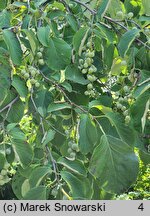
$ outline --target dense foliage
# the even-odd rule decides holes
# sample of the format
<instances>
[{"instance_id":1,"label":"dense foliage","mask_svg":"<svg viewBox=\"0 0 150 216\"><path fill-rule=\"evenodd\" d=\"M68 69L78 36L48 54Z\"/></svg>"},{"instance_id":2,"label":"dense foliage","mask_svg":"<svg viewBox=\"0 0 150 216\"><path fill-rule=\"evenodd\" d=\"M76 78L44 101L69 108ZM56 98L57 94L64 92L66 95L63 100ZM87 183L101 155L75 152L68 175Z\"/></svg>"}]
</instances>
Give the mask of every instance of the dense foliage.
<instances>
[{"instance_id":1,"label":"dense foliage","mask_svg":"<svg viewBox=\"0 0 150 216\"><path fill-rule=\"evenodd\" d=\"M0 181L1 199L121 199L128 195L128 199L148 199L150 148L150 48L150 0L127 0L123 1L117 0L61 0L57 1L51 0L25 0L21 1L1 0L0 5Z\"/></svg>"}]
</instances>

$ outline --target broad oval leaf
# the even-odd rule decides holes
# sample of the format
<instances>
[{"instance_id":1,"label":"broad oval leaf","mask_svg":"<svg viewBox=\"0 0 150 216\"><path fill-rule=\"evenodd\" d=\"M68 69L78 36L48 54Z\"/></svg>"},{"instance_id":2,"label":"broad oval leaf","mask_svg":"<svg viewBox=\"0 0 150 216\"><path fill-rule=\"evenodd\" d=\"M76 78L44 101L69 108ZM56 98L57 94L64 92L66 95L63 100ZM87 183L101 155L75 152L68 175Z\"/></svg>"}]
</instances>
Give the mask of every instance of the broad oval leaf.
<instances>
[{"instance_id":1,"label":"broad oval leaf","mask_svg":"<svg viewBox=\"0 0 150 216\"><path fill-rule=\"evenodd\" d=\"M82 154L86 154L90 152L92 152L93 149L95 144L96 144L97 140L97 131L96 127L94 123L89 116L90 115L84 114L82 114L80 119L79 130L79 144L80 152L81 150Z\"/></svg>"},{"instance_id":2,"label":"broad oval leaf","mask_svg":"<svg viewBox=\"0 0 150 216\"><path fill-rule=\"evenodd\" d=\"M40 42L43 46L48 47L49 45L49 41L50 31L50 27L48 26L44 27L39 27L37 31L37 35Z\"/></svg>"},{"instance_id":3,"label":"broad oval leaf","mask_svg":"<svg viewBox=\"0 0 150 216\"><path fill-rule=\"evenodd\" d=\"M119 43L118 46L119 52L122 58L123 57L126 55L126 54L133 41L134 41L137 35L139 34L140 30L138 29L131 29L133 30L129 30L125 33L124 34L121 38Z\"/></svg>"},{"instance_id":4,"label":"broad oval leaf","mask_svg":"<svg viewBox=\"0 0 150 216\"><path fill-rule=\"evenodd\" d=\"M54 70L58 70L65 69L66 66L70 64L71 60L71 49L70 45L66 43L63 39L57 38L50 38L49 41L49 46L46 50L46 62L49 68L53 69Z\"/></svg>"},{"instance_id":5,"label":"broad oval leaf","mask_svg":"<svg viewBox=\"0 0 150 216\"><path fill-rule=\"evenodd\" d=\"M23 167L25 167L29 165L32 161L33 157L33 151L31 147L28 143L18 140L14 140L13 142L13 146L15 149L15 150L19 157L19 160Z\"/></svg>"},{"instance_id":6,"label":"broad oval leaf","mask_svg":"<svg viewBox=\"0 0 150 216\"><path fill-rule=\"evenodd\" d=\"M80 160L71 161L61 157L60 159L59 157L58 163L62 165L71 171L79 175L85 176L85 177L87 176L87 172L85 167L83 163L84 162L78 161Z\"/></svg>"},{"instance_id":7,"label":"broad oval leaf","mask_svg":"<svg viewBox=\"0 0 150 216\"><path fill-rule=\"evenodd\" d=\"M65 73L65 79L68 80L69 80L73 82L78 83L82 85L86 85L90 82L88 80L84 78L81 72L77 67L78 66L72 65L70 65L66 68Z\"/></svg>"},{"instance_id":8,"label":"broad oval leaf","mask_svg":"<svg viewBox=\"0 0 150 216\"><path fill-rule=\"evenodd\" d=\"M47 174L51 174L52 171L50 167L48 166L37 166L39 167L35 167L32 172L29 178L29 181L31 188L39 186L39 185L43 179Z\"/></svg>"},{"instance_id":9,"label":"broad oval leaf","mask_svg":"<svg viewBox=\"0 0 150 216\"><path fill-rule=\"evenodd\" d=\"M20 43L16 35L13 31L6 29L4 30L3 31L3 37L6 44L10 53L11 58L14 64L16 65L20 65L21 63L23 54Z\"/></svg>"},{"instance_id":10,"label":"broad oval leaf","mask_svg":"<svg viewBox=\"0 0 150 216\"><path fill-rule=\"evenodd\" d=\"M103 188L105 190L110 193L115 193L120 194L127 190L136 179L138 174L138 158L135 154L131 147L121 140L111 136L107 135L103 135L101 138L100 144L96 147L94 151L91 159L90 162L89 170L91 174L95 177L99 179L99 186Z\"/></svg>"},{"instance_id":11,"label":"broad oval leaf","mask_svg":"<svg viewBox=\"0 0 150 216\"><path fill-rule=\"evenodd\" d=\"M28 191L23 198L23 200L46 200L46 187L44 186L37 186L39 187L35 187Z\"/></svg>"},{"instance_id":12,"label":"broad oval leaf","mask_svg":"<svg viewBox=\"0 0 150 216\"><path fill-rule=\"evenodd\" d=\"M73 199L91 199L92 193L92 188L90 183L88 179L89 178L81 177L77 176L66 171L62 171L61 174L62 178L65 180L68 185L68 186L70 189L71 190Z\"/></svg>"},{"instance_id":13,"label":"broad oval leaf","mask_svg":"<svg viewBox=\"0 0 150 216\"><path fill-rule=\"evenodd\" d=\"M116 129L119 136L121 140L127 143L128 145L133 146L134 146L135 142L135 134L133 129L126 125L124 123L120 115L116 113L110 112L106 114L105 117L107 117L111 123Z\"/></svg>"}]
</instances>

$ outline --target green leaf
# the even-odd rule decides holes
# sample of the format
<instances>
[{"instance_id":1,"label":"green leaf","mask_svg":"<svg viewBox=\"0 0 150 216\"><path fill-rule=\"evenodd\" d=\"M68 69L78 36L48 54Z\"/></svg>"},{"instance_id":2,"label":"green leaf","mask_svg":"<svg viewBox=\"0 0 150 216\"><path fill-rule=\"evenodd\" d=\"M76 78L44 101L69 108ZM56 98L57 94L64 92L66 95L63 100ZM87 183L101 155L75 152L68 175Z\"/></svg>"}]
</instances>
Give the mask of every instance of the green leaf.
<instances>
[{"instance_id":1,"label":"green leaf","mask_svg":"<svg viewBox=\"0 0 150 216\"><path fill-rule=\"evenodd\" d=\"M105 14L108 8L111 1L112 0L102 0L97 10L97 13L98 19L103 17Z\"/></svg>"},{"instance_id":2,"label":"green leaf","mask_svg":"<svg viewBox=\"0 0 150 216\"><path fill-rule=\"evenodd\" d=\"M57 163L62 165L71 171L79 175L85 176L85 177L87 176L87 172L85 167L83 163L84 162L78 161L80 160L71 161L61 157L57 162Z\"/></svg>"},{"instance_id":3,"label":"green leaf","mask_svg":"<svg viewBox=\"0 0 150 216\"><path fill-rule=\"evenodd\" d=\"M139 154L140 158L144 164L145 165L149 165L150 163L150 153L142 151L139 151Z\"/></svg>"},{"instance_id":4,"label":"green leaf","mask_svg":"<svg viewBox=\"0 0 150 216\"><path fill-rule=\"evenodd\" d=\"M49 41L50 31L50 27L48 26L44 27L39 27L37 31L37 35L40 42L43 46L48 47L49 45Z\"/></svg>"},{"instance_id":5,"label":"green leaf","mask_svg":"<svg viewBox=\"0 0 150 216\"><path fill-rule=\"evenodd\" d=\"M24 197L23 196L23 200L46 200L46 187L44 186L37 186L39 187L35 187L28 191Z\"/></svg>"},{"instance_id":6,"label":"green leaf","mask_svg":"<svg viewBox=\"0 0 150 216\"><path fill-rule=\"evenodd\" d=\"M71 190L73 199L91 199L92 193L92 188L90 183L88 179L88 178L76 176L66 171L62 171L61 174L62 178L65 180L68 185L68 186L70 189Z\"/></svg>"},{"instance_id":7,"label":"green leaf","mask_svg":"<svg viewBox=\"0 0 150 216\"><path fill-rule=\"evenodd\" d=\"M115 193L120 194L126 191L136 179L138 174L138 159L133 150L124 142L119 139L115 138L115 137L103 135L101 138L100 144L96 147L94 151L91 159L90 162L89 170L91 174L95 177L99 179L99 186L103 188L105 190L110 193Z\"/></svg>"},{"instance_id":8,"label":"green leaf","mask_svg":"<svg viewBox=\"0 0 150 216\"><path fill-rule=\"evenodd\" d=\"M2 10L4 11L0 12L0 29L5 28L5 27L7 28L11 27L10 26L11 15L10 12L6 11L8 10Z\"/></svg>"},{"instance_id":9,"label":"green leaf","mask_svg":"<svg viewBox=\"0 0 150 216\"><path fill-rule=\"evenodd\" d=\"M11 137L12 136L13 139L20 141L26 141L26 137L24 133L22 132L20 128L16 127L13 127L13 124L9 124L8 126L10 127L7 127L8 133Z\"/></svg>"},{"instance_id":10,"label":"green leaf","mask_svg":"<svg viewBox=\"0 0 150 216\"><path fill-rule=\"evenodd\" d=\"M97 140L97 131L94 123L91 119L87 114L82 114L80 119L79 130L79 147L82 153L82 154L86 154L90 152L92 152L93 149L95 144L96 144Z\"/></svg>"},{"instance_id":11,"label":"green leaf","mask_svg":"<svg viewBox=\"0 0 150 216\"><path fill-rule=\"evenodd\" d=\"M23 198L22 195L22 185L26 179L26 178L21 175L17 172L12 179L12 189L17 198L21 200Z\"/></svg>"},{"instance_id":12,"label":"green leaf","mask_svg":"<svg viewBox=\"0 0 150 216\"><path fill-rule=\"evenodd\" d=\"M26 179L23 183L21 187L21 193L24 198L25 195L30 189L29 179Z\"/></svg>"},{"instance_id":13,"label":"green leaf","mask_svg":"<svg viewBox=\"0 0 150 216\"><path fill-rule=\"evenodd\" d=\"M28 89L23 79L21 79L18 75L14 75L13 78L12 86L15 88L18 93L19 93L20 97L25 98L27 97L28 93Z\"/></svg>"},{"instance_id":14,"label":"green leaf","mask_svg":"<svg viewBox=\"0 0 150 216\"><path fill-rule=\"evenodd\" d=\"M13 104L8 115L7 120L8 121L13 123L17 123L20 122L20 121L22 118L24 114L25 105L24 104L19 98L16 102L16 103Z\"/></svg>"},{"instance_id":15,"label":"green leaf","mask_svg":"<svg viewBox=\"0 0 150 216\"><path fill-rule=\"evenodd\" d=\"M76 52L78 53L81 43L88 29L87 27L83 27L79 29L76 33L73 38L73 45L75 49Z\"/></svg>"},{"instance_id":16,"label":"green leaf","mask_svg":"<svg viewBox=\"0 0 150 216\"><path fill-rule=\"evenodd\" d=\"M10 53L11 58L12 60L15 65L20 65L22 61L23 52L22 51L20 43L16 35L13 31L6 29L4 30L3 31L3 37L6 44Z\"/></svg>"},{"instance_id":17,"label":"green leaf","mask_svg":"<svg viewBox=\"0 0 150 216\"><path fill-rule=\"evenodd\" d=\"M48 111L47 109L48 112L53 112L65 109L71 109L72 107L70 104L66 103L58 103L54 104L50 104L48 107Z\"/></svg>"},{"instance_id":18,"label":"green leaf","mask_svg":"<svg viewBox=\"0 0 150 216\"><path fill-rule=\"evenodd\" d=\"M0 153L0 170L2 170L4 166L5 162L5 158L4 154Z\"/></svg>"},{"instance_id":19,"label":"green leaf","mask_svg":"<svg viewBox=\"0 0 150 216\"><path fill-rule=\"evenodd\" d=\"M9 89L11 84L10 73L10 68L9 68L6 66L1 65L0 74L0 106L2 105L4 100L5 100L6 96L7 96L8 90ZM1 60L4 61L4 59Z\"/></svg>"},{"instance_id":20,"label":"green leaf","mask_svg":"<svg viewBox=\"0 0 150 216\"><path fill-rule=\"evenodd\" d=\"M48 166L37 166L39 167L35 167L32 172L29 178L29 181L31 188L39 186L43 179L47 174L51 174L52 171L50 167Z\"/></svg>"},{"instance_id":21,"label":"green leaf","mask_svg":"<svg viewBox=\"0 0 150 216\"><path fill-rule=\"evenodd\" d=\"M119 45L118 43L119 54L120 52L121 57L124 57L126 54L132 43L135 39L138 34L139 34L140 30L138 29L131 29L133 30L129 30L125 33L123 35L120 40Z\"/></svg>"},{"instance_id":22,"label":"green leaf","mask_svg":"<svg viewBox=\"0 0 150 216\"><path fill-rule=\"evenodd\" d=\"M49 48L46 49L46 62L49 68L51 68L53 70L58 70L65 69L66 66L70 64L71 60L71 49L70 45L65 42L64 40L57 38L50 38L49 41Z\"/></svg>"},{"instance_id":23,"label":"green leaf","mask_svg":"<svg viewBox=\"0 0 150 216\"><path fill-rule=\"evenodd\" d=\"M135 142L135 134L133 129L126 125L124 123L120 115L116 113L110 112L105 115L108 118L112 125L113 126L115 127L119 136L121 140L127 143L128 145L133 146L134 146Z\"/></svg>"},{"instance_id":24,"label":"green leaf","mask_svg":"<svg viewBox=\"0 0 150 216\"><path fill-rule=\"evenodd\" d=\"M142 118L144 114L146 106L147 103L150 97L150 90L148 90L146 91L138 97L134 104L131 107L131 111L130 109L133 124L136 130L138 130L141 134L142 130ZM137 111L138 109L138 113Z\"/></svg>"},{"instance_id":25,"label":"green leaf","mask_svg":"<svg viewBox=\"0 0 150 216\"><path fill-rule=\"evenodd\" d=\"M146 15L149 16L150 16L150 4L149 0L142 0L142 4Z\"/></svg>"},{"instance_id":26,"label":"green leaf","mask_svg":"<svg viewBox=\"0 0 150 216\"><path fill-rule=\"evenodd\" d=\"M26 142L25 142L18 140L13 140L13 146L15 149L15 150L19 157L19 161L22 165L22 166L26 167L27 166L32 162L33 156L33 151L30 145Z\"/></svg>"},{"instance_id":27,"label":"green leaf","mask_svg":"<svg viewBox=\"0 0 150 216\"><path fill-rule=\"evenodd\" d=\"M54 139L56 132L53 130L49 129L48 132L47 132L45 137L44 138L43 142L43 146L47 145L48 143Z\"/></svg>"},{"instance_id":28,"label":"green leaf","mask_svg":"<svg viewBox=\"0 0 150 216\"><path fill-rule=\"evenodd\" d=\"M66 19L72 28L75 32L78 30L78 25L77 21L73 15L67 14Z\"/></svg>"},{"instance_id":29,"label":"green leaf","mask_svg":"<svg viewBox=\"0 0 150 216\"><path fill-rule=\"evenodd\" d=\"M38 111L40 114L41 115L44 117L45 116L47 112L48 106L51 102L52 100L52 96L50 92L45 89L40 91L39 91L33 96L34 98L35 103L37 108L38 108Z\"/></svg>"},{"instance_id":30,"label":"green leaf","mask_svg":"<svg viewBox=\"0 0 150 216\"><path fill-rule=\"evenodd\" d=\"M21 30L24 32L22 33L25 33L29 41L31 48L31 49L33 53L34 54L35 54L38 46L38 42L36 37L33 31L31 30L25 29Z\"/></svg>"},{"instance_id":31,"label":"green leaf","mask_svg":"<svg viewBox=\"0 0 150 216\"><path fill-rule=\"evenodd\" d=\"M87 85L89 81L84 78L82 74L79 70L75 65L70 65L66 68L65 73L65 79L68 80L72 81L73 82L78 83L82 85Z\"/></svg>"}]
</instances>

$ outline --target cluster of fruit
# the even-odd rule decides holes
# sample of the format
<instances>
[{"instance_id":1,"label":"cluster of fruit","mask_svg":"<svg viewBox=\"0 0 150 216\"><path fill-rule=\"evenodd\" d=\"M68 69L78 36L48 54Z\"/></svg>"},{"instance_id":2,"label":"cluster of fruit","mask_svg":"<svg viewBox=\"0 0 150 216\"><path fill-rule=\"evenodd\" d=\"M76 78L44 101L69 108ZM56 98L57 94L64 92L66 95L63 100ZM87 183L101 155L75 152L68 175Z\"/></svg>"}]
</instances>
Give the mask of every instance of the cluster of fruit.
<instances>
[{"instance_id":1,"label":"cluster of fruit","mask_svg":"<svg viewBox=\"0 0 150 216\"><path fill-rule=\"evenodd\" d=\"M9 163L6 163L0 173L0 186L1 186L9 182L10 180L10 179L7 174L7 171L10 166Z\"/></svg>"},{"instance_id":2,"label":"cluster of fruit","mask_svg":"<svg viewBox=\"0 0 150 216\"><path fill-rule=\"evenodd\" d=\"M78 144L77 144L73 141L69 141L68 143L68 147L69 147L67 151L69 155L69 157L72 159L70 160L75 160L76 154L77 151L78 153L79 149Z\"/></svg>"},{"instance_id":3,"label":"cluster of fruit","mask_svg":"<svg viewBox=\"0 0 150 216\"><path fill-rule=\"evenodd\" d=\"M21 70L21 74L26 80L30 82L31 85L33 85L38 88L40 87L40 84L37 80L37 76L40 74L39 70L32 66L28 66L27 70L26 68L22 68Z\"/></svg>"},{"instance_id":4,"label":"cluster of fruit","mask_svg":"<svg viewBox=\"0 0 150 216\"><path fill-rule=\"evenodd\" d=\"M132 19L134 17L134 13L132 12L130 12L126 14L122 11L118 11L116 14L116 18L120 20L124 20L125 18L130 19Z\"/></svg>"},{"instance_id":5,"label":"cluster of fruit","mask_svg":"<svg viewBox=\"0 0 150 216\"><path fill-rule=\"evenodd\" d=\"M122 91L116 92L115 93L115 97L117 101L116 103L116 107L118 111L122 111L125 118L125 122L127 125L130 121L130 118L128 108L128 104L133 98L132 99L132 94L130 94L130 88L126 85L120 90Z\"/></svg>"},{"instance_id":6,"label":"cluster of fruit","mask_svg":"<svg viewBox=\"0 0 150 216\"><path fill-rule=\"evenodd\" d=\"M97 68L92 64L94 60L93 59L95 55L95 52L93 48L93 44L91 39L90 38L86 45L86 47L82 55L82 58L79 59L79 67L77 67L81 70L82 74L86 74L86 78L88 79L90 83L87 85L87 89L84 94L92 97L95 97L95 93L93 85L93 82L98 78L93 74L97 72Z\"/></svg>"},{"instance_id":7,"label":"cluster of fruit","mask_svg":"<svg viewBox=\"0 0 150 216\"><path fill-rule=\"evenodd\" d=\"M45 64L43 57L43 53L44 49L42 46L41 49L40 47L36 55L36 56L38 60L38 64L42 66Z\"/></svg>"}]
</instances>

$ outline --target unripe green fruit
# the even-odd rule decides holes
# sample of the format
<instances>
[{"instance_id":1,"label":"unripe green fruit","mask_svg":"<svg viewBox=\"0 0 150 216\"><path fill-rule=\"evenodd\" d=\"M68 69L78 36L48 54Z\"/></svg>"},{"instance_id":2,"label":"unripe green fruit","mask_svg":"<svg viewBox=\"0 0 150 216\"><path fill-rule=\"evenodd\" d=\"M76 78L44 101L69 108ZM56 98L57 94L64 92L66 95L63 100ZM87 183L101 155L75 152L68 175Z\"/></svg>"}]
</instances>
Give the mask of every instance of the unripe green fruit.
<instances>
[{"instance_id":1,"label":"unripe green fruit","mask_svg":"<svg viewBox=\"0 0 150 216\"><path fill-rule=\"evenodd\" d=\"M83 66L85 67L83 68L88 68L88 64L86 63L85 62Z\"/></svg>"},{"instance_id":2,"label":"unripe green fruit","mask_svg":"<svg viewBox=\"0 0 150 216\"><path fill-rule=\"evenodd\" d=\"M124 106L122 106L121 110L124 111L126 110L126 107Z\"/></svg>"},{"instance_id":3,"label":"unripe green fruit","mask_svg":"<svg viewBox=\"0 0 150 216\"><path fill-rule=\"evenodd\" d=\"M130 20L134 15L133 12L129 12L127 15L127 16Z\"/></svg>"},{"instance_id":4,"label":"unripe green fruit","mask_svg":"<svg viewBox=\"0 0 150 216\"><path fill-rule=\"evenodd\" d=\"M39 59L38 62L39 64L43 66L45 64L43 59Z\"/></svg>"},{"instance_id":5,"label":"unripe green fruit","mask_svg":"<svg viewBox=\"0 0 150 216\"><path fill-rule=\"evenodd\" d=\"M32 78L30 81L31 84L35 84L36 82L36 80Z\"/></svg>"},{"instance_id":6,"label":"unripe green fruit","mask_svg":"<svg viewBox=\"0 0 150 216\"><path fill-rule=\"evenodd\" d=\"M5 183L5 181L4 180L0 180L0 185L4 185Z\"/></svg>"},{"instance_id":7,"label":"unripe green fruit","mask_svg":"<svg viewBox=\"0 0 150 216\"><path fill-rule=\"evenodd\" d=\"M52 188L51 195L55 197L56 195L57 197L58 192L57 188L54 188L53 190Z\"/></svg>"},{"instance_id":8,"label":"unripe green fruit","mask_svg":"<svg viewBox=\"0 0 150 216\"><path fill-rule=\"evenodd\" d=\"M89 52L89 57L93 58L95 56L95 52L93 51L94 52Z\"/></svg>"},{"instance_id":9,"label":"unripe green fruit","mask_svg":"<svg viewBox=\"0 0 150 216\"><path fill-rule=\"evenodd\" d=\"M31 71L30 72L33 77L36 75L36 70L33 70Z\"/></svg>"},{"instance_id":10,"label":"unripe green fruit","mask_svg":"<svg viewBox=\"0 0 150 216\"><path fill-rule=\"evenodd\" d=\"M36 82L35 85L35 87L39 88L40 87L40 83Z\"/></svg>"},{"instance_id":11,"label":"unripe green fruit","mask_svg":"<svg viewBox=\"0 0 150 216\"><path fill-rule=\"evenodd\" d=\"M85 91L84 93L87 97L89 95L89 91Z\"/></svg>"},{"instance_id":12,"label":"unripe green fruit","mask_svg":"<svg viewBox=\"0 0 150 216\"><path fill-rule=\"evenodd\" d=\"M94 74L96 71L97 73L97 69L93 64L92 66Z\"/></svg>"},{"instance_id":13,"label":"unripe green fruit","mask_svg":"<svg viewBox=\"0 0 150 216\"><path fill-rule=\"evenodd\" d=\"M90 82L94 82L96 79L97 78L93 75L89 75L88 73L87 78Z\"/></svg>"},{"instance_id":14,"label":"unripe green fruit","mask_svg":"<svg viewBox=\"0 0 150 216\"><path fill-rule=\"evenodd\" d=\"M93 73L94 71L93 67L90 67L88 71L89 74Z\"/></svg>"},{"instance_id":15,"label":"unripe green fruit","mask_svg":"<svg viewBox=\"0 0 150 216\"><path fill-rule=\"evenodd\" d=\"M71 148L73 144L72 141L69 141L68 144L69 147Z\"/></svg>"},{"instance_id":16,"label":"unripe green fruit","mask_svg":"<svg viewBox=\"0 0 150 216\"><path fill-rule=\"evenodd\" d=\"M119 97L118 101L121 103L125 100L121 97Z\"/></svg>"},{"instance_id":17,"label":"unripe green fruit","mask_svg":"<svg viewBox=\"0 0 150 216\"><path fill-rule=\"evenodd\" d=\"M116 104L116 105L118 109L121 109L122 107L123 106L119 103Z\"/></svg>"},{"instance_id":18,"label":"unripe green fruit","mask_svg":"<svg viewBox=\"0 0 150 216\"><path fill-rule=\"evenodd\" d=\"M78 145L77 144L73 144L72 147L73 150L78 151L79 149Z\"/></svg>"},{"instance_id":19,"label":"unripe green fruit","mask_svg":"<svg viewBox=\"0 0 150 216\"><path fill-rule=\"evenodd\" d=\"M4 176L2 175L0 175L0 180L4 179Z\"/></svg>"},{"instance_id":20,"label":"unripe green fruit","mask_svg":"<svg viewBox=\"0 0 150 216\"><path fill-rule=\"evenodd\" d=\"M89 41L87 44L87 47L90 48L92 47L92 42Z\"/></svg>"},{"instance_id":21,"label":"unripe green fruit","mask_svg":"<svg viewBox=\"0 0 150 216\"><path fill-rule=\"evenodd\" d=\"M129 118L131 117L127 115L125 118L125 123L129 124L127 123L129 123L131 118Z\"/></svg>"},{"instance_id":22,"label":"unripe green fruit","mask_svg":"<svg viewBox=\"0 0 150 216\"><path fill-rule=\"evenodd\" d=\"M43 54L41 52L37 52L37 56L38 58L42 58Z\"/></svg>"},{"instance_id":23,"label":"unripe green fruit","mask_svg":"<svg viewBox=\"0 0 150 216\"><path fill-rule=\"evenodd\" d=\"M125 93L128 93L130 90L128 86L124 86L123 89Z\"/></svg>"},{"instance_id":24,"label":"unripe green fruit","mask_svg":"<svg viewBox=\"0 0 150 216\"><path fill-rule=\"evenodd\" d=\"M84 60L83 59L79 59L79 63L80 65L84 63Z\"/></svg>"},{"instance_id":25,"label":"unripe green fruit","mask_svg":"<svg viewBox=\"0 0 150 216\"><path fill-rule=\"evenodd\" d=\"M10 155L11 153L11 148L7 148L5 152L7 154L5 155Z\"/></svg>"},{"instance_id":26,"label":"unripe green fruit","mask_svg":"<svg viewBox=\"0 0 150 216\"><path fill-rule=\"evenodd\" d=\"M7 170L10 166L10 164L9 163L5 163L4 168L5 169Z\"/></svg>"},{"instance_id":27,"label":"unripe green fruit","mask_svg":"<svg viewBox=\"0 0 150 216\"><path fill-rule=\"evenodd\" d=\"M41 52L45 51L44 50L44 48L42 47L38 50Z\"/></svg>"},{"instance_id":28,"label":"unripe green fruit","mask_svg":"<svg viewBox=\"0 0 150 216\"><path fill-rule=\"evenodd\" d=\"M89 90L93 89L93 86L90 82L87 86L88 91Z\"/></svg>"},{"instance_id":29,"label":"unripe green fruit","mask_svg":"<svg viewBox=\"0 0 150 216\"><path fill-rule=\"evenodd\" d=\"M70 155L71 158L75 158L76 154L75 152L71 152Z\"/></svg>"},{"instance_id":30,"label":"unripe green fruit","mask_svg":"<svg viewBox=\"0 0 150 216\"><path fill-rule=\"evenodd\" d=\"M135 30L139 29L138 28L134 26L132 29Z\"/></svg>"},{"instance_id":31,"label":"unripe green fruit","mask_svg":"<svg viewBox=\"0 0 150 216\"><path fill-rule=\"evenodd\" d=\"M24 76L25 79L28 79L29 78L29 74L27 73L25 73Z\"/></svg>"},{"instance_id":32,"label":"unripe green fruit","mask_svg":"<svg viewBox=\"0 0 150 216\"><path fill-rule=\"evenodd\" d=\"M124 60L122 61L121 62L121 66L126 66L127 64L128 63Z\"/></svg>"},{"instance_id":33,"label":"unripe green fruit","mask_svg":"<svg viewBox=\"0 0 150 216\"><path fill-rule=\"evenodd\" d=\"M95 94L94 90L92 90L91 89L90 94L93 98L95 95Z\"/></svg>"},{"instance_id":34,"label":"unripe green fruit","mask_svg":"<svg viewBox=\"0 0 150 216\"><path fill-rule=\"evenodd\" d=\"M1 171L1 175L3 175L3 176L7 174L7 171L3 169Z\"/></svg>"},{"instance_id":35,"label":"unripe green fruit","mask_svg":"<svg viewBox=\"0 0 150 216\"><path fill-rule=\"evenodd\" d=\"M82 74L86 74L87 73L87 69L82 69Z\"/></svg>"},{"instance_id":36,"label":"unripe green fruit","mask_svg":"<svg viewBox=\"0 0 150 216\"><path fill-rule=\"evenodd\" d=\"M116 14L117 18L122 19L124 18L124 13L122 11L118 11Z\"/></svg>"},{"instance_id":37,"label":"unripe green fruit","mask_svg":"<svg viewBox=\"0 0 150 216\"><path fill-rule=\"evenodd\" d=\"M124 116L128 116L128 110L125 110L123 114Z\"/></svg>"},{"instance_id":38,"label":"unripe green fruit","mask_svg":"<svg viewBox=\"0 0 150 216\"><path fill-rule=\"evenodd\" d=\"M68 148L67 152L70 154L73 152L72 149L73 148ZM72 147L72 146L71 145L71 147Z\"/></svg>"},{"instance_id":39,"label":"unripe green fruit","mask_svg":"<svg viewBox=\"0 0 150 216\"><path fill-rule=\"evenodd\" d=\"M21 72L22 75L26 74L26 70L24 69L22 69Z\"/></svg>"},{"instance_id":40,"label":"unripe green fruit","mask_svg":"<svg viewBox=\"0 0 150 216\"><path fill-rule=\"evenodd\" d=\"M92 62L92 59L88 57L85 62L89 65L87 66L90 66Z\"/></svg>"}]
</instances>

